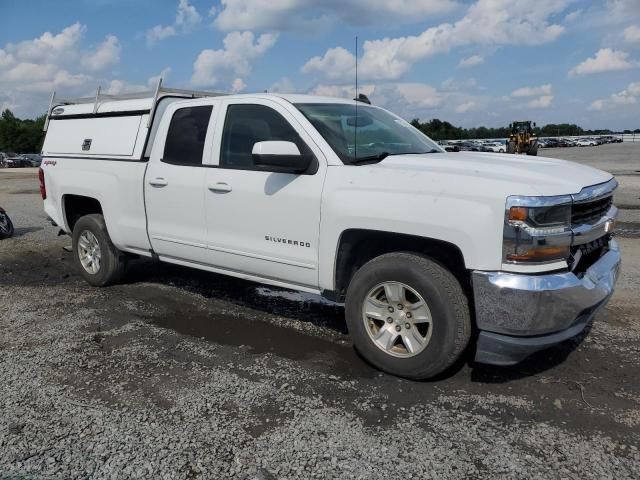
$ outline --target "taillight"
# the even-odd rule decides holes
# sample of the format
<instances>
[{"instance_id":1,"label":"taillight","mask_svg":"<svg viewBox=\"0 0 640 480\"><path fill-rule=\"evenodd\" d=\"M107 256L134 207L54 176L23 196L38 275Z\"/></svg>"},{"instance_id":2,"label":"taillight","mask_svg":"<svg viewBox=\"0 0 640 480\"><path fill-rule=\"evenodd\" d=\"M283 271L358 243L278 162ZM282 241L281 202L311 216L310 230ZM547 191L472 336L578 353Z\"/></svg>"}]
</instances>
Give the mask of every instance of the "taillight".
<instances>
[{"instance_id":1,"label":"taillight","mask_svg":"<svg viewBox=\"0 0 640 480\"><path fill-rule=\"evenodd\" d=\"M44 171L41 167L40 169L39 167L38 174L40 185L40 192L43 200L45 200L47 196L46 191L45 178Z\"/></svg>"}]
</instances>

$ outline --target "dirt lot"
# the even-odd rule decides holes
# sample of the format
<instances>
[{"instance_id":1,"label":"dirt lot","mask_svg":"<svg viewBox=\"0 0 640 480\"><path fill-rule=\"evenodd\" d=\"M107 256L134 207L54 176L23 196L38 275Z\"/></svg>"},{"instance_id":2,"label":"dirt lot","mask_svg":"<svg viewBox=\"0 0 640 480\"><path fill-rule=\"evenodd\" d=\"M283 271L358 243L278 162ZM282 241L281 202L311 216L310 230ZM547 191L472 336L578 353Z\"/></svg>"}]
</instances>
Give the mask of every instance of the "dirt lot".
<instances>
[{"instance_id":1,"label":"dirt lot","mask_svg":"<svg viewBox=\"0 0 640 480\"><path fill-rule=\"evenodd\" d=\"M640 296L640 241L631 216L640 206L640 147L625 144L544 152L567 157L580 154L580 160L616 172L622 186L617 197L629 218L621 243L624 259L618 290L587 336L538 354L517 367L501 368L463 364L435 382L412 382L382 374L365 364L352 349L344 328L344 309L319 298L192 270L140 261L132 266L125 284L94 290L79 279L63 246L70 244L68 237L57 237L42 211L35 170L0 170L0 204L10 212L16 225L16 237L0 243L0 478L239 478L258 479L341 478L381 479L396 478L640 478Z\"/></svg>"}]
</instances>

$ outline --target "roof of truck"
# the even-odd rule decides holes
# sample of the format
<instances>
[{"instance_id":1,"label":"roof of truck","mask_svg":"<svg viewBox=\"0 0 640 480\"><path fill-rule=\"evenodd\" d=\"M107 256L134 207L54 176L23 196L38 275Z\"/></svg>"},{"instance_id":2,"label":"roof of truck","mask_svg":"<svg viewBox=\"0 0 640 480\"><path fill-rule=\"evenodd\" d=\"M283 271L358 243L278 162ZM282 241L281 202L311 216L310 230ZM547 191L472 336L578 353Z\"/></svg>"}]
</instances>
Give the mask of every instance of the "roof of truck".
<instances>
[{"instance_id":1,"label":"roof of truck","mask_svg":"<svg viewBox=\"0 0 640 480\"><path fill-rule=\"evenodd\" d=\"M77 103L62 103L54 106L52 115L52 119L62 116L91 114L94 113L105 113L138 111L142 112L150 110L153 106L154 98L150 95L149 97L143 98L121 99L117 97L111 97L105 96L96 102L90 98L79 99ZM278 97L292 103L353 103L353 100L332 97L300 94L260 93L242 94L225 95L226 99L245 98L261 98L265 99L269 98ZM193 98L184 97L185 102Z\"/></svg>"}]
</instances>

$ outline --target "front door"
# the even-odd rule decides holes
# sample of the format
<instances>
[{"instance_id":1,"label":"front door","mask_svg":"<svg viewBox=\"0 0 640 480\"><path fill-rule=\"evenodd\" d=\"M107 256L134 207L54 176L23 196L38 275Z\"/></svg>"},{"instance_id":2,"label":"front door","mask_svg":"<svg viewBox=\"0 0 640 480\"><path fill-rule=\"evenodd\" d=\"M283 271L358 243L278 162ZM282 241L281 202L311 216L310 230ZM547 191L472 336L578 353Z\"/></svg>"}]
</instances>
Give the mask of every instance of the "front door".
<instances>
[{"instance_id":1,"label":"front door","mask_svg":"<svg viewBox=\"0 0 640 480\"><path fill-rule=\"evenodd\" d=\"M313 288L318 287L318 247L322 189L326 171L326 162L321 152L290 112L278 103L267 100L242 99L226 102L226 111L220 113L224 118L224 128L214 140L214 162L218 167L207 169L205 204L211 264L243 273ZM257 169L252 160L252 149L255 142L277 140L294 142L302 153L313 153L317 161L316 168L304 174L277 173ZM216 163L215 153L220 153Z\"/></svg>"}]
</instances>

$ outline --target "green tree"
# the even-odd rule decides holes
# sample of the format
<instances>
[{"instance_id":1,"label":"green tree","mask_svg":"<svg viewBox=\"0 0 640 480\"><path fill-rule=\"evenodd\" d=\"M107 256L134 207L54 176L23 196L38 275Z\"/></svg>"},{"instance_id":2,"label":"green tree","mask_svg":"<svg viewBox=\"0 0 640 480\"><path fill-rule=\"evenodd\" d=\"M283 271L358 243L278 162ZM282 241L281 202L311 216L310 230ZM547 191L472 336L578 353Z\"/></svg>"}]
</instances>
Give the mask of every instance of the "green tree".
<instances>
[{"instance_id":1,"label":"green tree","mask_svg":"<svg viewBox=\"0 0 640 480\"><path fill-rule=\"evenodd\" d=\"M0 151L6 152L27 153L36 153L41 151L44 135L43 128L46 116L42 115L34 120L28 119L22 120L18 118L8 109L5 109L0 116Z\"/></svg>"}]
</instances>

